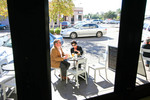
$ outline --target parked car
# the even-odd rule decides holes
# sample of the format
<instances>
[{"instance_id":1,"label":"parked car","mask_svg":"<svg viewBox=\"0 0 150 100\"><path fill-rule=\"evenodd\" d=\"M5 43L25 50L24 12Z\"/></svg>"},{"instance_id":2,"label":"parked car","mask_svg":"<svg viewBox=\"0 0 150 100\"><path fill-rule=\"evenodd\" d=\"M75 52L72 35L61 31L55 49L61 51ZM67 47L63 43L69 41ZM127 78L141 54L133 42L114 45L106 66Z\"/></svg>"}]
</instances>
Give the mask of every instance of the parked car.
<instances>
[{"instance_id":1,"label":"parked car","mask_svg":"<svg viewBox=\"0 0 150 100\"><path fill-rule=\"evenodd\" d=\"M3 64L14 63L13 62L13 56L12 45L11 38L9 38L0 48L0 63ZM53 35L50 33L49 32L50 40L50 50L53 46L53 43L54 39L60 39L62 44L63 44L64 40L63 42L63 37L60 35ZM6 61L7 59L7 63L6 63L5 59ZM3 62L4 60L5 62Z\"/></svg>"},{"instance_id":2,"label":"parked car","mask_svg":"<svg viewBox=\"0 0 150 100\"><path fill-rule=\"evenodd\" d=\"M12 45L10 37L0 48L0 63L2 64L13 63L13 58Z\"/></svg>"},{"instance_id":3,"label":"parked car","mask_svg":"<svg viewBox=\"0 0 150 100\"><path fill-rule=\"evenodd\" d=\"M0 29L5 30L7 27L7 25L4 25L0 23Z\"/></svg>"},{"instance_id":4,"label":"parked car","mask_svg":"<svg viewBox=\"0 0 150 100\"><path fill-rule=\"evenodd\" d=\"M97 19L95 19L91 22L95 24L99 24L103 22L104 21Z\"/></svg>"},{"instance_id":5,"label":"parked car","mask_svg":"<svg viewBox=\"0 0 150 100\"><path fill-rule=\"evenodd\" d=\"M90 19L85 19L85 21L84 19L85 23L91 23L93 21Z\"/></svg>"},{"instance_id":6,"label":"parked car","mask_svg":"<svg viewBox=\"0 0 150 100\"><path fill-rule=\"evenodd\" d=\"M106 35L107 29L108 28L102 27L99 25L90 23L88 24L78 24L71 28L65 29L64 29L59 33L64 37L69 37L73 39L79 37L94 36L100 37L104 35L105 33Z\"/></svg>"},{"instance_id":7,"label":"parked car","mask_svg":"<svg viewBox=\"0 0 150 100\"><path fill-rule=\"evenodd\" d=\"M1 33L0 36L0 45L1 47L4 43L5 42L10 38L10 33L6 34L8 33Z\"/></svg>"},{"instance_id":8,"label":"parked car","mask_svg":"<svg viewBox=\"0 0 150 100\"><path fill-rule=\"evenodd\" d=\"M87 23L84 21L77 21L76 20L75 25L78 24L83 23Z\"/></svg>"},{"instance_id":9,"label":"parked car","mask_svg":"<svg viewBox=\"0 0 150 100\"><path fill-rule=\"evenodd\" d=\"M68 28L72 27L71 26L70 22L66 21L64 21L60 24L62 24L62 29Z\"/></svg>"},{"instance_id":10,"label":"parked car","mask_svg":"<svg viewBox=\"0 0 150 100\"><path fill-rule=\"evenodd\" d=\"M50 33L49 37L50 35L50 49L53 47L53 43L55 39L60 39L62 45L64 43L63 38L61 35L54 35Z\"/></svg>"},{"instance_id":11,"label":"parked car","mask_svg":"<svg viewBox=\"0 0 150 100\"><path fill-rule=\"evenodd\" d=\"M119 24L120 22L121 21L112 20L108 21L107 25L108 24Z\"/></svg>"}]
</instances>

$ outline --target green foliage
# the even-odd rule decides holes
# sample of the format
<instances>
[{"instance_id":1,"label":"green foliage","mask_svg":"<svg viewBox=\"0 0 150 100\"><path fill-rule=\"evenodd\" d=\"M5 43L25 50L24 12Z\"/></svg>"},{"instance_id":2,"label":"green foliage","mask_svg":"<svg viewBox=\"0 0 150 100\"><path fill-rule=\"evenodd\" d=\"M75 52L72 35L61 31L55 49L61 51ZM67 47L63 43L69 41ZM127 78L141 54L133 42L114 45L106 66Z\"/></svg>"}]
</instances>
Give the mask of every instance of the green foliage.
<instances>
[{"instance_id":1,"label":"green foliage","mask_svg":"<svg viewBox=\"0 0 150 100\"><path fill-rule=\"evenodd\" d=\"M7 0L0 0L0 16L3 16L1 17L0 18L2 20L6 19L8 15L7 4Z\"/></svg>"},{"instance_id":2,"label":"green foliage","mask_svg":"<svg viewBox=\"0 0 150 100\"><path fill-rule=\"evenodd\" d=\"M90 14L90 13L86 15L82 16L85 18L96 19L103 19L101 20L109 19L113 19L120 20L120 15L121 11L122 10L118 9L115 11L109 11L104 13L103 11L100 15L98 12L95 14Z\"/></svg>"},{"instance_id":3,"label":"green foliage","mask_svg":"<svg viewBox=\"0 0 150 100\"><path fill-rule=\"evenodd\" d=\"M54 34L54 28L50 28L50 33L53 34Z\"/></svg>"},{"instance_id":4,"label":"green foliage","mask_svg":"<svg viewBox=\"0 0 150 100\"><path fill-rule=\"evenodd\" d=\"M116 13L112 11L109 11L104 14L104 18L116 19L117 15Z\"/></svg>"},{"instance_id":5,"label":"green foliage","mask_svg":"<svg viewBox=\"0 0 150 100\"><path fill-rule=\"evenodd\" d=\"M61 29L58 27L55 29L55 33L57 34L60 34Z\"/></svg>"},{"instance_id":6,"label":"green foliage","mask_svg":"<svg viewBox=\"0 0 150 100\"><path fill-rule=\"evenodd\" d=\"M53 20L55 23L57 19L61 22L62 20L61 15L66 16L72 16L74 12L73 8L74 10L74 4L72 0L51 0L49 3L49 12L50 22Z\"/></svg>"}]
</instances>

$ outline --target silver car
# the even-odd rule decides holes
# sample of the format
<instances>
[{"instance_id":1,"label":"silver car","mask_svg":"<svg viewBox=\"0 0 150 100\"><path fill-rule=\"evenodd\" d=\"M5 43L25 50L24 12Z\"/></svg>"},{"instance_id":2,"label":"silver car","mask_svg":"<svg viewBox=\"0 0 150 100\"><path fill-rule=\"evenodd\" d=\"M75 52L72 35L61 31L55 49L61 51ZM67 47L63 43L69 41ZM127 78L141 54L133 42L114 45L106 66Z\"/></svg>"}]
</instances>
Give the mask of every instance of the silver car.
<instances>
[{"instance_id":1,"label":"silver car","mask_svg":"<svg viewBox=\"0 0 150 100\"><path fill-rule=\"evenodd\" d=\"M83 24L78 24L71 28L65 29L62 30L60 34L64 37L69 37L73 39L79 37L94 36L100 37L107 33L107 28L103 27L100 26L100 25L89 23L90 24L84 23L85 24L81 23Z\"/></svg>"}]
</instances>

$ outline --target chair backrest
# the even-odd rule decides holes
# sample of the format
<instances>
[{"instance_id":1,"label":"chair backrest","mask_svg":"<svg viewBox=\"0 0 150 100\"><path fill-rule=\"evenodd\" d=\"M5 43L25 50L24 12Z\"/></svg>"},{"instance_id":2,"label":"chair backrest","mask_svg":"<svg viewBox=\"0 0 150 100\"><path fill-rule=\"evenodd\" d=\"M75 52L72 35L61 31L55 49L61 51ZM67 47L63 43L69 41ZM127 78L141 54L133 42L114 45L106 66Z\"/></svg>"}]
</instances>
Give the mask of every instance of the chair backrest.
<instances>
[{"instance_id":1,"label":"chair backrest","mask_svg":"<svg viewBox=\"0 0 150 100\"><path fill-rule=\"evenodd\" d=\"M81 64L84 70L85 68L86 70L87 58L82 58L80 59L79 59L76 65L76 70L78 70L78 65Z\"/></svg>"},{"instance_id":2,"label":"chair backrest","mask_svg":"<svg viewBox=\"0 0 150 100\"><path fill-rule=\"evenodd\" d=\"M150 49L141 48L141 51L143 55L143 52L150 53ZM146 60L150 61L150 57L147 57L143 56L143 59Z\"/></svg>"},{"instance_id":3,"label":"chair backrest","mask_svg":"<svg viewBox=\"0 0 150 100\"><path fill-rule=\"evenodd\" d=\"M99 58L99 63L103 65L107 68L108 66L108 46L107 44L105 52L100 54L101 56Z\"/></svg>"}]
</instances>

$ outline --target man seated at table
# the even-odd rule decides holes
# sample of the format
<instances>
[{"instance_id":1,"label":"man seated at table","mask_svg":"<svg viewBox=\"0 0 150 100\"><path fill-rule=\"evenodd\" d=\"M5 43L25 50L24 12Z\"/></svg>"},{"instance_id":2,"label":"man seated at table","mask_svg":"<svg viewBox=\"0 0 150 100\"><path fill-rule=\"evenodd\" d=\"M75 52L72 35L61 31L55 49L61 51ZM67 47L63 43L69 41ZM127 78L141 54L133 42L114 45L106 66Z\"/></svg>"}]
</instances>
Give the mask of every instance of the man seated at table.
<instances>
[{"instance_id":1,"label":"man seated at table","mask_svg":"<svg viewBox=\"0 0 150 100\"><path fill-rule=\"evenodd\" d=\"M83 51L81 46L78 46L76 41L74 39L71 43L72 46L71 51L71 55L73 53L78 55L79 56L83 54ZM78 67L81 68L81 64L80 63Z\"/></svg>"},{"instance_id":2,"label":"man seated at table","mask_svg":"<svg viewBox=\"0 0 150 100\"><path fill-rule=\"evenodd\" d=\"M70 65L71 64L67 62L66 59L68 59L68 54L64 54L64 53L61 47L61 43L59 39L55 39L54 41L54 45L51 50L50 54L51 58L51 67L56 68L61 68L61 78L64 80L66 80L67 76L66 78L66 72Z\"/></svg>"}]
</instances>

